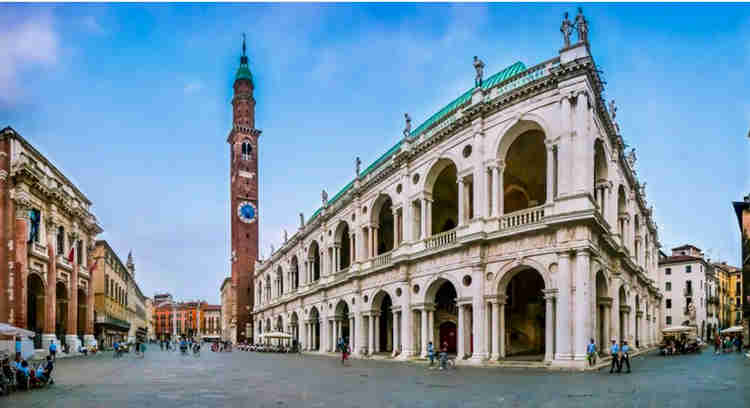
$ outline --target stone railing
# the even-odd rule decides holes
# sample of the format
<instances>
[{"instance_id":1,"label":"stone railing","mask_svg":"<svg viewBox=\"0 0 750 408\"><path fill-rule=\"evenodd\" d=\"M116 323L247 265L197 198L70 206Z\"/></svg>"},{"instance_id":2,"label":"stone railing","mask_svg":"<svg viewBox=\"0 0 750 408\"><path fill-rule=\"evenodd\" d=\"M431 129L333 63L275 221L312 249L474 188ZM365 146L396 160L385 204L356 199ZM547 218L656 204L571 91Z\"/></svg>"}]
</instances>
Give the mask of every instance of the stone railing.
<instances>
[{"instance_id":1,"label":"stone railing","mask_svg":"<svg viewBox=\"0 0 750 408\"><path fill-rule=\"evenodd\" d=\"M373 261L373 265L374 267L378 267L390 264L391 262L391 251L387 252L379 255L375 257Z\"/></svg>"},{"instance_id":2,"label":"stone railing","mask_svg":"<svg viewBox=\"0 0 750 408\"><path fill-rule=\"evenodd\" d=\"M45 257L48 255L47 252L47 248L46 246L36 242L33 242L31 246L33 252L37 254Z\"/></svg>"},{"instance_id":3,"label":"stone railing","mask_svg":"<svg viewBox=\"0 0 750 408\"><path fill-rule=\"evenodd\" d=\"M544 206L537 206L507 214L500 217L500 230L517 228L522 226L539 223L544 217Z\"/></svg>"},{"instance_id":4,"label":"stone railing","mask_svg":"<svg viewBox=\"0 0 750 408\"><path fill-rule=\"evenodd\" d=\"M433 249L443 247L452 244L456 241L456 229L446 231L429 237L425 239L425 249Z\"/></svg>"}]
</instances>

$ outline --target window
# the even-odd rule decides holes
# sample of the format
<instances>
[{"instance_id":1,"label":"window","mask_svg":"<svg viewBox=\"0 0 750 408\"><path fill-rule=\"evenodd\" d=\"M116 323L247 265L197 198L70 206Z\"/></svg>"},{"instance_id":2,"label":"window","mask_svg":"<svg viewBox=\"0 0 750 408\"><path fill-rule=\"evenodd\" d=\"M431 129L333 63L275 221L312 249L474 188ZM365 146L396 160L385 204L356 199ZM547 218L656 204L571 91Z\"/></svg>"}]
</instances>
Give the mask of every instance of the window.
<instances>
[{"instance_id":1,"label":"window","mask_svg":"<svg viewBox=\"0 0 750 408\"><path fill-rule=\"evenodd\" d=\"M76 250L77 254L77 263L78 265L82 265L83 260L83 256L82 252L83 246L82 247L83 241L78 239L77 244Z\"/></svg>"},{"instance_id":2,"label":"window","mask_svg":"<svg viewBox=\"0 0 750 408\"><path fill-rule=\"evenodd\" d=\"M672 323L672 317L670 316L666 316L666 323L667 325L671 325Z\"/></svg>"},{"instance_id":3,"label":"window","mask_svg":"<svg viewBox=\"0 0 750 408\"><path fill-rule=\"evenodd\" d=\"M64 227L60 226L58 229L57 234L57 254L63 254L64 256L64 238L65 232Z\"/></svg>"},{"instance_id":4,"label":"window","mask_svg":"<svg viewBox=\"0 0 750 408\"><path fill-rule=\"evenodd\" d=\"M665 275L671 275L671 268L666 268L665 273Z\"/></svg>"},{"instance_id":5,"label":"window","mask_svg":"<svg viewBox=\"0 0 750 408\"><path fill-rule=\"evenodd\" d=\"M671 291L671 282L666 282L665 287L665 291Z\"/></svg>"},{"instance_id":6,"label":"window","mask_svg":"<svg viewBox=\"0 0 750 408\"><path fill-rule=\"evenodd\" d=\"M40 230L39 230L41 218L41 212L37 209L31 209L29 212L29 221L30 225L29 232L29 237L28 241L38 243L39 241Z\"/></svg>"},{"instance_id":7,"label":"window","mask_svg":"<svg viewBox=\"0 0 750 408\"><path fill-rule=\"evenodd\" d=\"M109 294L109 280L108 275L105 274L105 295L108 296Z\"/></svg>"},{"instance_id":8,"label":"window","mask_svg":"<svg viewBox=\"0 0 750 408\"><path fill-rule=\"evenodd\" d=\"M741 282L736 282L736 290L735 290L737 294L741 293Z\"/></svg>"},{"instance_id":9,"label":"window","mask_svg":"<svg viewBox=\"0 0 750 408\"><path fill-rule=\"evenodd\" d=\"M687 273L691 273L691 265L687 265L685 268L685 272Z\"/></svg>"},{"instance_id":10,"label":"window","mask_svg":"<svg viewBox=\"0 0 750 408\"><path fill-rule=\"evenodd\" d=\"M736 306L739 307L741 306L741 300L740 300L741 298L740 297L736 297Z\"/></svg>"},{"instance_id":11,"label":"window","mask_svg":"<svg viewBox=\"0 0 750 408\"><path fill-rule=\"evenodd\" d=\"M671 309L672 307L672 300L670 299L666 299L666 307L667 309Z\"/></svg>"},{"instance_id":12,"label":"window","mask_svg":"<svg viewBox=\"0 0 750 408\"><path fill-rule=\"evenodd\" d=\"M245 160L249 160L251 156L252 151L252 147L249 141L245 140L247 141L243 141L241 151L242 149L242 159Z\"/></svg>"}]
</instances>

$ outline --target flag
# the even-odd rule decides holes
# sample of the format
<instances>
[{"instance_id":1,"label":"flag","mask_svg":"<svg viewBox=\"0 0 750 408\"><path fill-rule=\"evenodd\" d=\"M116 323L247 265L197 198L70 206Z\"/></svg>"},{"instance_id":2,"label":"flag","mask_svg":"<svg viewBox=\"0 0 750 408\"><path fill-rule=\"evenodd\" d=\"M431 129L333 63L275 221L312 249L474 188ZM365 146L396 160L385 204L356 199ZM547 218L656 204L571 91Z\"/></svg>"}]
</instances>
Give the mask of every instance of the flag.
<instances>
[{"instance_id":1,"label":"flag","mask_svg":"<svg viewBox=\"0 0 750 408\"><path fill-rule=\"evenodd\" d=\"M89 273L93 273L96 270L97 266L98 260L95 260L94 264L89 268Z\"/></svg>"},{"instance_id":2,"label":"flag","mask_svg":"<svg viewBox=\"0 0 750 408\"><path fill-rule=\"evenodd\" d=\"M72 246L67 257L67 260L71 263L73 262L74 256L74 252L75 248L73 247Z\"/></svg>"}]
</instances>

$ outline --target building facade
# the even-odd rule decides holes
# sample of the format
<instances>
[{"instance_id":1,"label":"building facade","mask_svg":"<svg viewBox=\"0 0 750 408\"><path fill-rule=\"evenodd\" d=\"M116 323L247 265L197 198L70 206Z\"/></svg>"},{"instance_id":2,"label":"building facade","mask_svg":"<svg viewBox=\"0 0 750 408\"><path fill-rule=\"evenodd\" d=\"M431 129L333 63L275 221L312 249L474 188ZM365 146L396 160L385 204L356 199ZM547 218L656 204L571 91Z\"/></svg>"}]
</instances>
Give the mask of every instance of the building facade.
<instances>
[{"instance_id":1,"label":"building facade","mask_svg":"<svg viewBox=\"0 0 750 408\"><path fill-rule=\"evenodd\" d=\"M322 206L307 220L300 214L300 227L279 249L255 265L253 323L256 335L278 329L291 333L308 351L333 352L337 338L346 338L356 356L382 353L405 359L426 354L428 342L445 343L458 359L473 362L518 358L541 361L557 367L584 368L588 338L594 338L604 353L611 338L642 347L657 343L662 324L658 280L658 235L642 182L637 178L635 152L626 153L613 106L606 107L597 68L585 36L549 60L528 68L519 62L487 78L477 69L476 85L413 130L408 119L402 139L363 171L357 162L354 179L330 199L325 191L321 194Z\"/></svg>"},{"instance_id":2,"label":"building facade","mask_svg":"<svg viewBox=\"0 0 750 408\"><path fill-rule=\"evenodd\" d=\"M665 317L665 326L693 326L697 328L698 335L705 338L716 329L715 309L712 296L715 296L715 281L713 277L713 267L705 258L703 252L698 248L692 245L684 245L672 249L672 255L659 261L659 280L662 284L661 289L664 295L663 301L660 306Z\"/></svg>"},{"instance_id":3,"label":"building facade","mask_svg":"<svg viewBox=\"0 0 750 408\"><path fill-rule=\"evenodd\" d=\"M222 306L218 305L205 305L203 308L201 339L208 341L219 341L222 337L222 316L221 314Z\"/></svg>"},{"instance_id":4,"label":"building facade","mask_svg":"<svg viewBox=\"0 0 750 408\"><path fill-rule=\"evenodd\" d=\"M221 304L221 314L222 324L221 322L222 331L221 340L236 343L237 340L236 335L236 326L232 322L233 310L233 292L231 282L233 281L228 277L223 282L220 288Z\"/></svg>"},{"instance_id":5,"label":"building facade","mask_svg":"<svg viewBox=\"0 0 750 408\"><path fill-rule=\"evenodd\" d=\"M750 194L744 197L743 201L735 202L733 204L740 231L741 245L741 263L742 267L741 278L741 287L740 300L742 311L742 321L745 345L750 345Z\"/></svg>"},{"instance_id":6,"label":"building facade","mask_svg":"<svg viewBox=\"0 0 750 408\"><path fill-rule=\"evenodd\" d=\"M96 336L100 347L109 348L116 342L128 341L132 324L131 307L133 296L130 289L133 279L128 270L114 250L106 240L98 240L93 251L93 256L98 265L95 271L95 324Z\"/></svg>"},{"instance_id":7,"label":"building facade","mask_svg":"<svg viewBox=\"0 0 750 408\"><path fill-rule=\"evenodd\" d=\"M212 338L219 338L221 334L220 324L221 320L221 305L210 305L204 301L195 301L175 302L169 294L155 295L154 319L155 325L155 337L159 340L171 340L179 338L189 338L198 340L207 335ZM208 323L212 324L209 331ZM218 321L213 320L218 317Z\"/></svg>"},{"instance_id":8,"label":"building facade","mask_svg":"<svg viewBox=\"0 0 750 408\"><path fill-rule=\"evenodd\" d=\"M720 293L720 305L722 310L721 317L721 326L724 328L742 324L742 269L732 266L724 262L720 262L713 265L719 275L722 282Z\"/></svg>"},{"instance_id":9,"label":"building facade","mask_svg":"<svg viewBox=\"0 0 750 408\"><path fill-rule=\"evenodd\" d=\"M102 231L90 209L92 202L44 156L11 127L0 129L0 237L4 244L0 246L0 265L4 279L0 279L0 321L37 332L34 342L24 340L24 354L39 348L46 349L52 340L66 344L75 351L81 343L90 343L93 339L94 295L90 289L94 283L89 270L93 263L89 257L96 235Z\"/></svg>"}]
</instances>

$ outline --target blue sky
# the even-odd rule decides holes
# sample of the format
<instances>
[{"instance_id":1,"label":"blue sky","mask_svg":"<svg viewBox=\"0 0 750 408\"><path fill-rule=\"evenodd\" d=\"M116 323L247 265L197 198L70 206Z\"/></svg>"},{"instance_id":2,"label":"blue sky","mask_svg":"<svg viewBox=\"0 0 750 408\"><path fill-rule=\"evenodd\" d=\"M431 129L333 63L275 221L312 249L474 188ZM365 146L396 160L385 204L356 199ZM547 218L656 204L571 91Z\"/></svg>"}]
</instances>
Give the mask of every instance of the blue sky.
<instances>
[{"instance_id":1,"label":"blue sky","mask_svg":"<svg viewBox=\"0 0 750 408\"><path fill-rule=\"evenodd\" d=\"M228 147L225 140L231 124L231 85L238 63L241 33L247 31L249 60L256 84L256 126L263 131L260 143L260 220L262 253L268 255L271 242L277 247L285 230L296 231L300 210L308 216L318 207L322 187L333 195L354 176L354 157L361 156L365 167L400 138L403 112L410 112L416 125L473 84L472 55L480 55L490 75L519 60L529 66L554 57L561 45L559 27L563 11L575 14L575 4L514 5L448 4L396 5L299 4L277 5L28 5L0 5L0 127L10 125L40 149L87 194L110 242L123 259L132 248L137 267L137 279L145 295L164 290L180 298L202 298L218 303L220 283L229 273ZM739 264L739 231L730 202L750 192L750 83L750 5L614 5L583 5L590 24L591 51L607 82L606 99L617 99L619 121L626 141L637 149L639 177L645 182L665 249L690 241L716 258Z\"/></svg>"}]
</instances>

